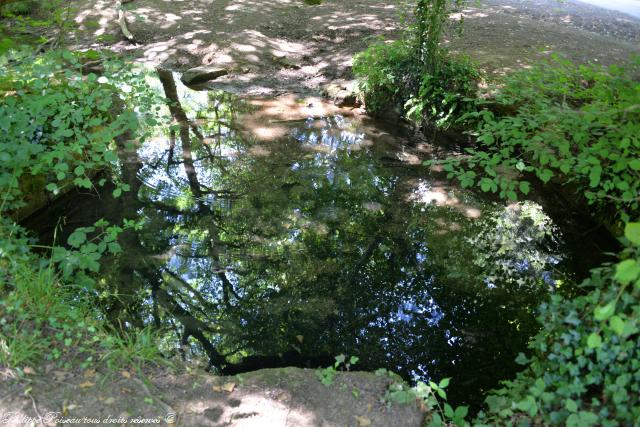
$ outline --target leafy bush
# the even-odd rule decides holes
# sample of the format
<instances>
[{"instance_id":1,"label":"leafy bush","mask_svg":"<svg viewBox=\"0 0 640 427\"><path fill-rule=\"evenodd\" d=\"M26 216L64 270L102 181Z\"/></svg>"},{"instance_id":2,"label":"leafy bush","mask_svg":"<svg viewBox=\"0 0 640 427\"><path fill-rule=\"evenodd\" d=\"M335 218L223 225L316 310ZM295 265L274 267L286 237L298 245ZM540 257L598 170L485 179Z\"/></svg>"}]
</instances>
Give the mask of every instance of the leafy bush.
<instances>
[{"instance_id":1,"label":"leafy bush","mask_svg":"<svg viewBox=\"0 0 640 427\"><path fill-rule=\"evenodd\" d=\"M546 328L534 337L530 346L534 353L529 361L522 354L519 361L527 365L526 370L487 397L488 410L479 416L477 423L492 425L530 425L605 426L634 425L640 416L640 223L631 223L626 226L627 248L620 255L623 260L615 265L594 269L591 276L581 286L588 294L568 301L556 295L541 308L540 321Z\"/></svg>"},{"instance_id":2,"label":"leafy bush","mask_svg":"<svg viewBox=\"0 0 640 427\"><path fill-rule=\"evenodd\" d=\"M353 63L354 74L359 78L359 88L363 95L368 112L374 115L379 114L390 108L401 107L417 88L418 84L419 66L417 54L406 40L402 39L388 43L381 41L372 45L365 51L355 56Z\"/></svg>"},{"instance_id":3,"label":"leafy bush","mask_svg":"<svg viewBox=\"0 0 640 427\"><path fill-rule=\"evenodd\" d=\"M417 123L426 123L437 128L445 129L454 124L457 119L465 114L475 110L475 94L480 74L468 58L458 58L446 57L434 71L421 73L421 81L418 93L409 98L405 104L405 115Z\"/></svg>"},{"instance_id":4,"label":"leafy bush","mask_svg":"<svg viewBox=\"0 0 640 427\"><path fill-rule=\"evenodd\" d=\"M0 95L3 99L0 109L0 184L3 196L0 210L13 211L24 206L29 195L46 190L56 193L69 185L91 189L95 186L91 179L99 169L110 169L118 162L114 138L137 129L137 118L132 111L117 111L116 104L119 100L113 95L118 89L92 73L82 74L83 65L79 57L67 51L60 51L42 56L32 63L23 62L17 66L3 68L0 72ZM100 59L100 54L95 52L87 54L89 59ZM118 191L128 190L126 184L121 184Z\"/></svg>"},{"instance_id":5,"label":"leafy bush","mask_svg":"<svg viewBox=\"0 0 640 427\"><path fill-rule=\"evenodd\" d=\"M402 39L389 43L380 42L372 45L365 51L355 56L353 68L354 73L359 79L359 88L362 93L368 112L374 115L379 115L386 112L391 108L396 108L407 117L419 124L424 122L439 128L445 128L454 123L456 119L474 107L476 84L481 75L467 58L454 58L443 55L439 61L438 67L430 71L420 61L418 53L409 41Z\"/></svg>"},{"instance_id":6,"label":"leafy bush","mask_svg":"<svg viewBox=\"0 0 640 427\"><path fill-rule=\"evenodd\" d=\"M391 109L397 109L408 118L419 124L425 124L438 128L445 128L453 124L458 117L468 111L473 105L474 94L480 74L467 57L453 57L439 44L450 12L463 4L457 0L418 0L413 14L415 21L405 32L400 40L389 42L379 41L354 58L353 72L359 80L359 86L369 113L377 115Z\"/></svg>"},{"instance_id":7,"label":"leafy bush","mask_svg":"<svg viewBox=\"0 0 640 427\"><path fill-rule=\"evenodd\" d=\"M458 178L463 187L479 186L483 191L497 193L504 198L517 199L518 192L527 195L530 190L530 180L535 177L543 183L552 181L573 186L592 206L612 208L622 221L628 221L632 212L638 212L640 197L640 85L632 76L637 71L640 60L629 70L615 66L605 68L595 65L577 65L555 56L551 61L512 75L489 101L478 101L478 111L466 114L465 120L474 123L478 146L466 149L468 156L448 159L444 163L445 170L450 172L449 176Z\"/></svg>"}]
</instances>

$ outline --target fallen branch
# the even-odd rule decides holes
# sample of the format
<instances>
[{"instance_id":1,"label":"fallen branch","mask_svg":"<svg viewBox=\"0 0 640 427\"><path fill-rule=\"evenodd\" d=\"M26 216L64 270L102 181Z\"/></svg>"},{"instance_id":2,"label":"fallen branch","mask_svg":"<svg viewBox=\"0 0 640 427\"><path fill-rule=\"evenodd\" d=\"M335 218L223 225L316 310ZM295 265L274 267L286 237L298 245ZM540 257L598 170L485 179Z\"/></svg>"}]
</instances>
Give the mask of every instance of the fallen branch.
<instances>
[{"instance_id":1,"label":"fallen branch","mask_svg":"<svg viewBox=\"0 0 640 427\"><path fill-rule=\"evenodd\" d=\"M118 14L118 23L124 36L129 40L132 41L134 40L134 36L129 30L127 26L126 17L126 11L122 7L122 3L127 3L133 0L116 0L116 7Z\"/></svg>"}]
</instances>

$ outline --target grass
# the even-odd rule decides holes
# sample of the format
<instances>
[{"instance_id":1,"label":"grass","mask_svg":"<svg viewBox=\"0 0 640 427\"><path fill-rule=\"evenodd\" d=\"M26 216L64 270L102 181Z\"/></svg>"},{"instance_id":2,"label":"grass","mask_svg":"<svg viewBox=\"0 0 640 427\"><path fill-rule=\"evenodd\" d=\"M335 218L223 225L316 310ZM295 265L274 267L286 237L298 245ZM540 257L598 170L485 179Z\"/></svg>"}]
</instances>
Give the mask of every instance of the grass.
<instances>
[{"instance_id":1,"label":"grass","mask_svg":"<svg viewBox=\"0 0 640 427\"><path fill-rule=\"evenodd\" d=\"M0 364L12 368L22 368L36 365L44 361L52 362L60 366L70 367L80 364L84 368L97 363L114 370L131 368L140 369L144 363L164 364L168 362L159 349L157 332L149 328L132 331L118 331L105 324L94 311L83 295L89 293L86 289L66 283L56 272L37 256L30 254L20 257L4 257L0 256L0 264L6 272L0 276Z\"/></svg>"}]
</instances>

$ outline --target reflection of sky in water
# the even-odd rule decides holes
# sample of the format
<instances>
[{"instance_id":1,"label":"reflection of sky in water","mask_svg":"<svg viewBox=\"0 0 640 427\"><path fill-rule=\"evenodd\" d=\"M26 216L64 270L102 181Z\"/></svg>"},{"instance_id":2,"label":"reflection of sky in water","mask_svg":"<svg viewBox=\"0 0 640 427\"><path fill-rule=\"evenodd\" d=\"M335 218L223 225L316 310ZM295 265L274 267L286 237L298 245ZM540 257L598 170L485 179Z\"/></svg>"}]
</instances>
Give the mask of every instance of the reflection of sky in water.
<instances>
[{"instance_id":1,"label":"reflection of sky in water","mask_svg":"<svg viewBox=\"0 0 640 427\"><path fill-rule=\"evenodd\" d=\"M371 346L389 359L387 367L424 378L439 363L459 365L478 342L469 338L462 329L471 329L471 336L482 333L484 309L477 299L490 301L503 290L504 284L486 272L482 276L448 278L449 270L472 263L475 252L492 250L490 244L500 237L496 233L521 231L482 222L501 217L503 207L475 200L472 196L433 184L428 178L414 179L400 167L388 168L378 157L394 158L396 150L388 147L380 154L364 142L376 139L342 116L334 116L292 125L290 136L258 153L250 141L236 142L234 132L223 125L217 154L225 158L225 169L210 161L202 160L203 150L192 147L197 179L205 187L218 190L223 183L233 182L235 169L247 174L248 193L232 201L209 193L198 202L212 210L205 212L188 200L181 215L166 215L166 228L178 228L168 243L175 249L163 265L218 304L223 284L216 274L222 270L242 298L256 298L252 307L238 306L235 320L243 329L230 339L242 340L245 333L264 348L272 345L275 353L287 351L278 340L283 335L299 334L295 321L312 323L306 328L313 333L314 324L334 315L337 320L317 333L318 345L335 345L328 351L339 354L344 346L355 352ZM172 203L189 193L189 183L182 163L167 167L169 137L160 136L141 147L139 155L145 164L140 173L149 189L144 195L157 202ZM506 252L500 260L517 275L532 272L532 259L552 267L561 260L555 252L542 252L530 245L539 258L529 258L517 251ZM240 222L239 238L250 248L221 249L216 259L202 249L212 245L216 227L227 227L227 219ZM189 117L196 117L195 111L216 105L206 92L187 91L180 96ZM273 320L280 310L292 310L283 321L256 338L249 334ZM533 271L548 285L556 280L551 267ZM357 260L366 254L374 236L380 236L369 259L356 269ZM353 301L344 302L331 292L354 292ZM175 145L175 160L181 160L181 142L178 135ZM309 310L310 319L297 319L297 310ZM321 311L331 303L341 304L328 314ZM503 218L517 225L522 222L516 216ZM447 251L461 251L447 261ZM481 230L485 240L472 242ZM223 212L214 220L210 211ZM337 285L339 290L322 290ZM382 360L370 361L380 367ZM341 339L338 346L330 339ZM368 356L362 353L362 365Z\"/></svg>"}]
</instances>

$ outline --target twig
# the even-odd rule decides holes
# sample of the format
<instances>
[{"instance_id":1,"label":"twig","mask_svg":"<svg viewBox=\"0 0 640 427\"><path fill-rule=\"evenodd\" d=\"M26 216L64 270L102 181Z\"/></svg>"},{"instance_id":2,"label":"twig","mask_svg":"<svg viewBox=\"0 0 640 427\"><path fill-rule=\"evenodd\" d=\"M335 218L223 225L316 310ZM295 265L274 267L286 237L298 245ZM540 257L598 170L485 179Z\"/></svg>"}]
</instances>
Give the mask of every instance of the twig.
<instances>
[{"instance_id":1,"label":"twig","mask_svg":"<svg viewBox=\"0 0 640 427\"><path fill-rule=\"evenodd\" d=\"M41 423L43 419L43 418L38 409L37 406L36 402L33 396L29 393L27 393L27 396L31 399L33 408L40 421Z\"/></svg>"},{"instance_id":2,"label":"twig","mask_svg":"<svg viewBox=\"0 0 640 427\"><path fill-rule=\"evenodd\" d=\"M122 0L116 0L116 7L118 14L118 23L124 36L129 40L132 41L134 40L134 36L129 30L127 26L126 19L126 11L122 7Z\"/></svg>"}]
</instances>

